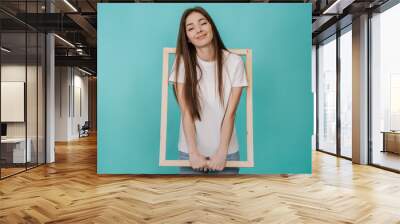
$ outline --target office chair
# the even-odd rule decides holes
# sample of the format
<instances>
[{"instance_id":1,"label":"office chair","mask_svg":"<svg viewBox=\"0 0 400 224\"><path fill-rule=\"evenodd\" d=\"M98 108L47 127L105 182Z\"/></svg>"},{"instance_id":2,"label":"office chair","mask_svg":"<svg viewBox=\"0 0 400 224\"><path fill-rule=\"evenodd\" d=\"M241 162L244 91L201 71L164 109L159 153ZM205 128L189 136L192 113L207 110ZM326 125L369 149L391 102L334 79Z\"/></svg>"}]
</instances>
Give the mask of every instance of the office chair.
<instances>
[{"instance_id":1,"label":"office chair","mask_svg":"<svg viewBox=\"0 0 400 224\"><path fill-rule=\"evenodd\" d=\"M79 123L78 126L79 134L79 138L82 137L86 137L90 134L88 133L90 128L89 121L85 121L84 125L80 127Z\"/></svg>"}]
</instances>

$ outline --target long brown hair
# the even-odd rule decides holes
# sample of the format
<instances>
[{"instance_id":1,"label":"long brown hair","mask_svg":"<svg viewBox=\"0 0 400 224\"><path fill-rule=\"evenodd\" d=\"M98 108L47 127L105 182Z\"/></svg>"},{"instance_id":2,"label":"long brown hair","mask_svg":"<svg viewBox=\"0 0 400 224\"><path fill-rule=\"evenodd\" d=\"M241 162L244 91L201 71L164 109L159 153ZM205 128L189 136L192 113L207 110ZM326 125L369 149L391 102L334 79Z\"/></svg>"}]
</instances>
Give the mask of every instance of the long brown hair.
<instances>
[{"instance_id":1,"label":"long brown hair","mask_svg":"<svg viewBox=\"0 0 400 224\"><path fill-rule=\"evenodd\" d=\"M183 89L185 102L189 109L191 115L194 120L201 120L201 107L199 99L199 94L198 85L201 78L202 72L196 56L196 49L194 45L188 41L188 38L186 34L186 18L193 12L197 12L205 16L212 28L213 35L212 44L214 48L214 55L216 60L217 70L217 79L218 91L221 103L224 104L223 87L223 76L222 72L223 68L223 50L227 50L212 19L206 10L201 7L195 7L184 10L180 22L179 32L178 34L176 51L175 70L175 80L178 80L178 73L181 61L181 57L183 58L185 75L185 80ZM199 67L201 73L199 80L197 76L197 67ZM176 84L174 89L176 97Z\"/></svg>"}]
</instances>

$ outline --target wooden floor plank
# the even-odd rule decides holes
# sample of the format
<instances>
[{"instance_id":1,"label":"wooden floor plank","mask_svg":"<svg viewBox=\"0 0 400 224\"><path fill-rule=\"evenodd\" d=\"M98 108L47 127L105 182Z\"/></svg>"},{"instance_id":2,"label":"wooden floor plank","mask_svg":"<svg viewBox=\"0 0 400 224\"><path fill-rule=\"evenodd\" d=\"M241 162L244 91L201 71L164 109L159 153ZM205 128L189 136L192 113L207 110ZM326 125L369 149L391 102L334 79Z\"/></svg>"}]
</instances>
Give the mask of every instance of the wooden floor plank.
<instances>
[{"instance_id":1,"label":"wooden floor plank","mask_svg":"<svg viewBox=\"0 0 400 224\"><path fill-rule=\"evenodd\" d=\"M0 181L0 223L181 223L386 223L400 223L400 175L369 166L356 165L347 160L338 158L319 152L313 152L313 175L247 175L214 177L167 175L96 175L96 136L91 136L77 141L56 144L56 163L42 166Z\"/></svg>"}]
</instances>

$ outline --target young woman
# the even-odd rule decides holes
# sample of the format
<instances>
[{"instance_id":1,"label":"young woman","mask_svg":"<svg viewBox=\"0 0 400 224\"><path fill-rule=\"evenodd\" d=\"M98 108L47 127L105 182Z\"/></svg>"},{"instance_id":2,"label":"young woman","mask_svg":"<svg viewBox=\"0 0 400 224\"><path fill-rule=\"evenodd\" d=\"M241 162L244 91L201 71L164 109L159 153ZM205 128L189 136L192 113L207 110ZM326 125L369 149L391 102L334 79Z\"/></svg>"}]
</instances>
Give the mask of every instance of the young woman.
<instances>
[{"instance_id":1,"label":"young woman","mask_svg":"<svg viewBox=\"0 0 400 224\"><path fill-rule=\"evenodd\" d=\"M225 168L226 160L239 160L239 146L234 125L235 113L242 91L242 87L247 86L244 64L241 57L228 51L222 41L215 25L208 13L200 7L186 9L181 18L176 50L176 59L169 80L174 83L175 94L180 107L181 115L179 142L180 160L190 160L191 167L181 167L181 172L186 174L210 172L215 173L238 173L239 168Z\"/></svg>"}]
</instances>

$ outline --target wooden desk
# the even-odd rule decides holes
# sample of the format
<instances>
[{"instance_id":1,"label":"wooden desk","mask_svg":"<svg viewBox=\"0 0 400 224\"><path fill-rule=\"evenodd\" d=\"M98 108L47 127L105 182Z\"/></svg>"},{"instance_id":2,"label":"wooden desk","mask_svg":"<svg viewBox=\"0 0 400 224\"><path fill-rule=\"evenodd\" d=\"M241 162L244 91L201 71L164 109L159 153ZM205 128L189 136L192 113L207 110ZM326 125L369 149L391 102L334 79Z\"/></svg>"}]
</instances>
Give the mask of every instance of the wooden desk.
<instances>
[{"instance_id":1,"label":"wooden desk","mask_svg":"<svg viewBox=\"0 0 400 224\"><path fill-rule=\"evenodd\" d=\"M383 148L382 152L390 152L398 154L400 154L400 131L394 132L390 131L386 131L384 132L380 132L383 133Z\"/></svg>"},{"instance_id":2,"label":"wooden desk","mask_svg":"<svg viewBox=\"0 0 400 224\"><path fill-rule=\"evenodd\" d=\"M8 138L4 139L1 139L2 149L0 150L2 150L1 154L2 158L6 160L6 163L20 163L31 162L31 146L32 142L30 138L27 138L27 148L25 151L25 138Z\"/></svg>"}]
</instances>

